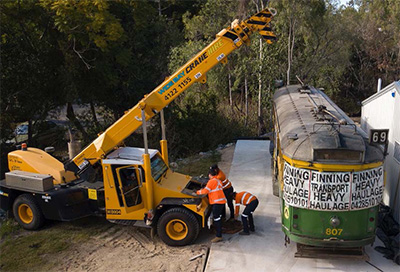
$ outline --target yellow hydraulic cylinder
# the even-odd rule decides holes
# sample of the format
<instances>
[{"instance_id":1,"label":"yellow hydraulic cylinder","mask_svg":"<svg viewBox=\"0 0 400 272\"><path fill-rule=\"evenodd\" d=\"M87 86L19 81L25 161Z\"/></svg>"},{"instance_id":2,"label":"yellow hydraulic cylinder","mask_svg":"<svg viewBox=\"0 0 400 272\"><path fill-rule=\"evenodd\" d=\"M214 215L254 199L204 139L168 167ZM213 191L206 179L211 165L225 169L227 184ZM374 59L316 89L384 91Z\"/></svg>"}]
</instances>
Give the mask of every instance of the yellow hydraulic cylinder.
<instances>
[{"instance_id":1,"label":"yellow hydraulic cylinder","mask_svg":"<svg viewBox=\"0 0 400 272\"><path fill-rule=\"evenodd\" d=\"M154 183L153 178L151 174L151 168L150 155L148 154L143 154L144 169L145 173L145 177L146 183L145 181L146 191L147 192L146 197L147 200L146 205L148 210L152 210L154 207L154 202L153 183Z\"/></svg>"},{"instance_id":2,"label":"yellow hydraulic cylinder","mask_svg":"<svg viewBox=\"0 0 400 272\"><path fill-rule=\"evenodd\" d=\"M161 148L161 152L162 158L163 158L165 163L168 167L169 163L168 158L168 155L167 140L161 140L160 143Z\"/></svg>"}]
</instances>

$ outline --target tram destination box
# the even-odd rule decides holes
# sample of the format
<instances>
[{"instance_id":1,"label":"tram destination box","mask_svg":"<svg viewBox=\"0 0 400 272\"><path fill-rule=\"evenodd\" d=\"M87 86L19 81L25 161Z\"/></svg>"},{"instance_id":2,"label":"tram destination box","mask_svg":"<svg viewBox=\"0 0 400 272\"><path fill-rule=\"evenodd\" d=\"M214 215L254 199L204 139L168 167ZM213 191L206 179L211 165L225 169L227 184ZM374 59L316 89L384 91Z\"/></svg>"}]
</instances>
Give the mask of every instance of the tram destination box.
<instances>
[{"instance_id":1,"label":"tram destination box","mask_svg":"<svg viewBox=\"0 0 400 272\"><path fill-rule=\"evenodd\" d=\"M54 188L52 176L48 175L34 173L16 170L16 171L9 172L5 174L6 178L6 185L12 187L12 188L29 190L42 192L50 190Z\"/></svg>"}]
</instances>

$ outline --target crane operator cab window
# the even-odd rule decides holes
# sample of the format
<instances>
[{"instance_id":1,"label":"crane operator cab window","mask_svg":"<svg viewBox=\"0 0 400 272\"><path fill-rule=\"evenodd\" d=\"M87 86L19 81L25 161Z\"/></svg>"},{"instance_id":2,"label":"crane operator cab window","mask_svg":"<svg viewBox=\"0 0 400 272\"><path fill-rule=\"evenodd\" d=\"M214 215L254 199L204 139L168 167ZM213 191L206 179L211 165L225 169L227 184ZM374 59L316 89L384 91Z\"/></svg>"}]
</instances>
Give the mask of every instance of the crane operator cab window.
<instances>
[{"instance_id":1,"label":"crane operator cab window","mask_svg":"<svg viewBox=\"0 0 400 272\"><path fill-rule=\"evenodd\" d=\"M127 207L135 206L141 203L142 201L139 189L141 186L141 179L139 170L133 167L126 168L121 168L117 169L119 178L121 191Z\"/></svg>"},{"instance_id":2,"label":"crane operator cab window","mask_svg":"<svg viewBox=\"0 0 400 272\"><path fill-rule=\"evenodd\" d=\"M157 182L160 178L168 169L168 168L163 159L158 155L155 155L151 160L151 170L153 179Z\"/></svg>"}]
</instances>

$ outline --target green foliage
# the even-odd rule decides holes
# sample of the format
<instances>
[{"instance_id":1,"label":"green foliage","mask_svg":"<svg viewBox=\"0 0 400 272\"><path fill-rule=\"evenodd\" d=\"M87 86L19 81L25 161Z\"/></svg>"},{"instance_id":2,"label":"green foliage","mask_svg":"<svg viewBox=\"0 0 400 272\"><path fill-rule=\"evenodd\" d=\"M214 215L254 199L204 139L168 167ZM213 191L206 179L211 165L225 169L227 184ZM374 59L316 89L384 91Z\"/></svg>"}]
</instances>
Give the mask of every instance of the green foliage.
<instances>
[{"instance_id":1,"label":"green foliage","mask_svg":"<svg viewBox=\"0 0 400 272\"><path fill-rule=\"evenodd\" d=\"M123 29L118 19L110 12L108 1L102 0L97 1L85 0L76 1L74 0L61 0L57 1L51 0L40 0L41 5L53 13L54 24L61 33L67 34L68 40L77 40L82 44L88 44L93 43L99 48L104 50L108 47L109 43L119 40L123 34Z\"/></svg>"},{"instance_id":2,"label":"green foliage","mask_svg":"<svg viewBox=\"0 0 400 272\"><path fill-rule=\"evenodd\" d=\"M192 104L198 101L207 101L207 97L217 97L218 101L214 118L209 119L208 123L217 120L222 124L235 124L227 134L231 135L221 141L230 141L238 132L243 136L253 136L266 130L270 119L269 114L272 105L270 101L272 96L274 79L281 78L283 73L280 56L285 49L280 44L266 45L257 35L253 35L251 45L233 52L228 58L228 64L224 66L220 65L210 70L207 74L207 84L203 86L197 85L193 86L190 91L178 98L175 104L181 111L188 107L192 108L197 107L202 111L195 112L200 116L208 116L207 114L212 112L213 108L207 108ZM212 41L221 29L228 26L236 17L245 18L249 15L256 12L257 7L254 3L258 2L258 9L262 8L258 0L239 6L238 2L232 1L208 0L203 5L197 15L185 14L183 20L185 27L185 37L189 40L171 51L170 58L170 71L172 72ZM198 99L193 102L192 95L199 96L200 93L206 93L206 97ZM257 109L257 103L261 103L261 118L258 118ZM261 101L259 101L259 93L261 89ZM232 96L232 104L230 104L230 96ZM228 77L231 81L230 86Z\"/></svg>"},{"instance_id":3,"label":"green foliage","mask_svg":"<svg viewBox=\"0 0 400 272\"><path fill-rule=\"evenodd\" d=\"M16 122L31 121L34 126L37 121L45 119L49 111L66 103L89 103L112 112L114 121L162 81L168 74L166 67L169 49L181 40L181 35L177 27L178 23L158 13L154 2L138 1L57 1L38 0L34 1L3 2L1 12L3 26L1 30L2 42L1 58L4 69L2 69L1 122L2 140L11 138ZM70 112L71 125L81 131L87 142L93 140L94 133L80 124L82 120L74 116L74 112ZM95 120L93 115L85 115L86 119L92 118L98 128L103 129ZM35 128L30 127L29 131L30 135ZM176 17L176 13L170 12Z\"/></svg>"},{"instance_id":4,"label":"green foliage","mask_svg":"<svg viewBox=\"0 0 400 272\"><path fill-rule=\"evenodd\" d=\"M11 138L17 123L28 121L30 129L29 128L28 142L32 141L32 133L40 120L44 120L49 112L65 102L63 93L57 91L63 76L60 68L63 58L59 51L56 41L57 35L50 26L51 19L42 7L38 6L36 1L3 1L1 5L0 14L2 24L1 31L1 60L2 64L1 75L0 116L1 144L1 177L6 170L6 154L13 149L5 141Z\"/></svg>"},{"instance_id":5,"label":"green foliage","mask_svg":"<svg viewBox=\"0 0 400 272\"><path fill-rule=\"evenodd\" d=\"M195 176L195 177L203 175L204 177L208 177L208 172L211 165L216 164L221 160L221 154L218 152L214 151L210 153L212 154L201 156L197 155L189 157L182 161L178 163L178 167L176 170L177 172L186 174L191 176Z\"/></svg>"},{"instance_id":6,"label":"green foliage","mask_svg":"<svg viewBox=\"0 0 400 272\"><path fill-rule=\"evenodd\" d=\"M294 75L299 76L303 81L313 84L317 80L321 81L323 77L319 72L331 68L342 70L348 57L348 45L343 37L345 26L341 21L340 15L330 3L323 0L301 1L285 0L283 1L271 1L271 5L278 9L279 15L275 17L275 23L279 38L278 44L286 49L286 53L282 50L283 61L286 70L288 58L287 53L289 34L289 30L293 29L290 38L292 43L294 43L293 52L293 60L291 72L290 83L298 83Z\"/></svg>"},{"instance_id":7,"label":"green foliage","mask_svg":"<svg viewBox=\"0 0 400 272\"><path fill-rule=\"evenodd\" d=\"M382 77L385 85L398 78L400 63L400 2L395 0L381 1L358 0L349 6L338 6L337 0L257 0L251 1L197 0L128 1L82 0L33 0L29 1L2 1L0 10L1 22L1 56L2 62L0 108L0 120L2 159L10 149L4 142L11 137L17 122L30 123L29 140L38 123L46 119L50 111L65 104L89 104L94 108L79 117L72 112L68 115L73 126L80 130L87 143L157 86L167 77L213 40L216 34L236 18L242 19L262 8L267 2L279 12L272 22L272 27L278 38L277 42L271 45L264 44L257 35L253 35L251 45L235 51L228 57L228 64L215 67L208 73L206 85L196 84L172 103L166 111L171 155L178 156L211 149L220 143L229 142L237 136L254 136L269 130L271 103L275 79L286 79L288 67L288 45L294 45L290 74L290 83L297 83L296 74L305 82L321 87L342 107L351 114L357 114L360 109L359 102L374 92L377 78ZM158 147L159 131L159 117L153 120L154 132L150 132L151 143ZM137 135L129 141L139 146L141 135ZM93 114L96 110L100 112L100 122ZM3 159L1 171L6 170ZM257 111L260 103L261 117Z\"/></svg>"},{"instance_id":8,"label":"green foliage","mask_svg":"<svg viewBox=\"0 0 400 272\"><path fill-rule=\"evenodd\" d=\"M198 14L194 15L187 13L183 16L183 23L185 27L185 37L190 40L198 40L203 39L210 42L220 30L229 25L236 16L238 5L236 1L213 0L211 1L204 1Z\"/></svg>"},{"instance_id":9,"label":"green foliage","mask_svg":"<svg viewBox=\"0 0 400 272\"><path fill-rule=\"evenodd\" d=\"M19 2L12 2L6 1L2 7L2 41L1 48L2 70L1 76L2 88L0 102L0 106L2 114L2 131L12 128L10 123L43 118L51 110L63 103L62 96L55 92L60 76L58 69L62 59L56 47L52 44L54 36L52 30L48 29L48 23L49 17L44 13L43 9L36 5L33 1Z\"/></svg>"},{"instance_id":10,"label":"green foliage","mask_svg":"<svg viewBox=\"0 0 400 272\"><path fill-rule=\"evenodd\" d=\"M172 107L166 112L168 137L170 154L174 157L180 157L215 148L220 144L231 142L236 138L248 133L245 127L236 124L233 119L230 119L218 110L219 99L215 94L204 92L191 92L186 95L180 105ZM205 88L207 86L198 86Z\"/></svg>"}]
</instances>

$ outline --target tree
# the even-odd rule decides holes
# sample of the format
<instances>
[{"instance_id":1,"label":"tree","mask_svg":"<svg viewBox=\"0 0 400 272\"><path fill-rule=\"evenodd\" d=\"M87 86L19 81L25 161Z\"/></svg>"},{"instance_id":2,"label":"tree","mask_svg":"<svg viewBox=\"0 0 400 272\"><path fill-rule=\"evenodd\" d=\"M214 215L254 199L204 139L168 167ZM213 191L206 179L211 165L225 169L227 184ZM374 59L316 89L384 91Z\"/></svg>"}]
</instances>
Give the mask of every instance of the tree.
<instances>
[{"instance_id":1,"label":"tree","mask_svg":"<svg viewBox=\"0 0 400 272\"><path fill-rule=\"evenodd\" d=\"M108 124L100 126L96 116L96 106L112 111L115 120L122 116L124 112L134 105L142 98L144 94L148 93L168 75L167 68L167 56L171 46L180 41L181 37L175 22L158 13L154 2L136 1L54 1L41 0L41 4L54 17L54 25L60 33L64 34L65 39L59 40L65 60L65 81L68 88L65 93L68 101L68 117L82 133L86 141L92 141L99 131L106 128ZM90 104L92 120L85 118L94 126L82 126L73 109L72 103Z\"/></svg>"},{"instance_id":2,"label":"tree","mask_svg":"<svg viewBox=\"0 0 400 272\"><path fill-rule=\"evenodd\" d=\"M14 148L6 142L11 138L17 123L28 121L28 144L32 144L32 133L42 120L46 118L49 111L56 108L65 102L64 97L59 91L59 84L63 76L62 71L63 56L59 52L56 40L59 34L51 28L51 18L35 1L2 1L0 7L0 15L2 24L1 31L1 66L0 125L1 137L0 141L1 157L1 177L7 168L6 154Z\"/></svg>"},{"instance_id":3,"label":"tree","mask_svg":"<svg viewBox=\"0 0 400 272\"><path fill-rule=\"evenodd\" d=\"M341 23L345 26L344 35L347 39L349 44L349 58L345 65L344 71L340 74L336 73L334 77L338 78L337 91L334 95L335 101L351 114L360 114L360 103L375 92L378 78L382 78L385 85L399 79L400 71L400 37L399 32L400 24L399 20L400 8L400 3L397 1L373 1L361 0L359 1L354 1L352 5L345 8L340 11L341 17Z\"/></svg>"},{"instance_id":4,"label":"tree","mask_svg":"<svg viewBox=\"0 0 400 272\"><path fill-rule=\"evenodd\" d=\"M355 0L353 5L338 7L337 0L248 0L234 1L212 0L109 1L73 0L33 0L29 1L1 1L2 38L1 43L2 72L0 104L2 140L8 138L17 122L28 121L33 125L46 118L49 110L67 104L70 121L80 130L87 143L158 85L169 75L213 40L218 32L235 18L244 18L269 4L279 12L272 22L272 27L278 38L276 43L266 46L254 35L251 45L230 54L228 64L216 66L208 73L206 85L196 84L169 106L165 114L172 119L168 122L171 152L181 155L211 148L220 143L231 141L235 136L256 135L269 131L274 80L286 78L288 82L295 83L296 74L306 83L325 88L327 94L349 113L358 113L358 103L374 91L377 78L381 76L386 84L399 78L400 3L394 0L383 1ZM85 116L75 116L74 104L88 104L91 108ZM101 120L96 118L100 108L103 112ZM160 122L155 117L153 124Z\"/></svg>"},{"instance_id":5,"label":"tree","mask_svg":"<svg viewBox=\"0 0 400 272\"><path fill-rule=\"evenodd\" d=\"M1 9L1 15L3 24L1 29L2 43L1 57L2 61L2 91L0 100L2 120L2 131L9 131L13 128L13 124L17 122L28 121L29 125L29 141L31 140L32 132L32 126L37 121L43 120L49 111L64 103L58 92L54 92L61 77L60 70L60 66L63 60L54 41L58 36L49 26L51 19L43 10L41 7L30 1L24 2L17 2L3 2Z\"/></svg>"},{"instance_id":6,"label":"tree","mask_svg":"<svg viewBox=\"0 0 400 272\"><path fill-rule=\"evenodd\" d=\"M250 47L245 46L229 55L227 65L218 65L207 73L207 81L205 85L195 84L189 91L178 98L172 109L175 119L186 118L194 109L201 116L208 116L209 111L215 114L213 118L209 118L203 129L201 124L196 121L200 131L205 130L216 138L218 143L230 141L237 135L256 135L266 130L265 119L269 120L269 110L264 110L265 114L261 115L261 109L266 107L270 109L271 103L266 103L271 97L272 89L268 88L280 73L280 64L276 62L266 63L266 60L270 61L274 59L271 55L277 54L282 50L278 45L266 46L260 46L258 38L254 35ZM237 2L211 0L204 3L197 15L186 14L183 21L185 25L185 36L189 41L172 50L171 55L170 72L174 71L214 39L216 34L224 27L228 26L234 18L244 18L256 12L258 3L260 9L260 2L254 1L243 1L239 7ZM203 137L191 146L200 146L208 139ZM217 100L216 109L213 105L213 99ZM183 126L176 130L177 131L186 130ZM221 119L225 120L217 124L215 122ZM226 124L230 125L229 129Z\"/></svg>"}]
</instances>

